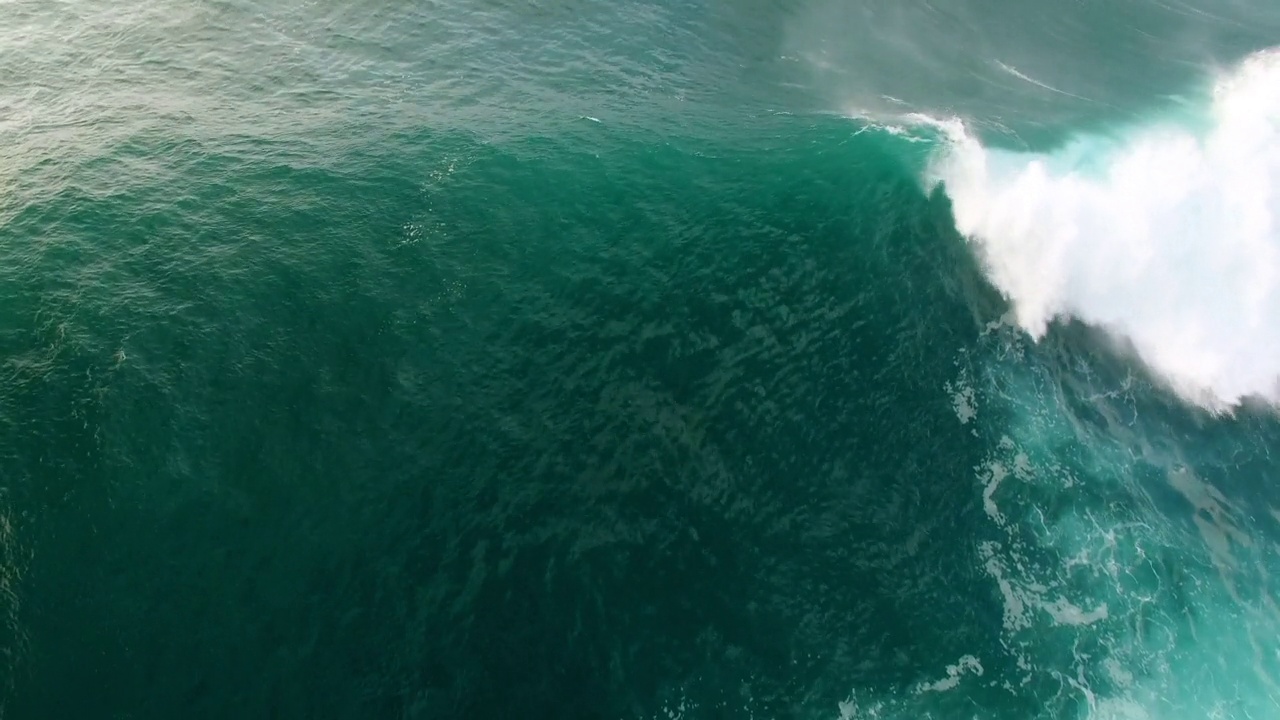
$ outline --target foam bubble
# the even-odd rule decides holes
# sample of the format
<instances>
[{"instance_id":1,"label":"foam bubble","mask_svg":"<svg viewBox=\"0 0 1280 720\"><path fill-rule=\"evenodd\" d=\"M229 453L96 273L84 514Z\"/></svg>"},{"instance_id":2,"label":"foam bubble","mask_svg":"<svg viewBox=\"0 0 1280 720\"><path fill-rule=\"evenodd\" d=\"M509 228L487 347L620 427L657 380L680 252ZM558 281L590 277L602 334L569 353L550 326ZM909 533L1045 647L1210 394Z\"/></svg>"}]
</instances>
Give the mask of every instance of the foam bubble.
<instances>
[{"instance_id":1,"label":"foam bubble","mask_svg":"<svg viewBox=\"0 0 1280 720\"><path fill-rule=\"evenodd\" d=\"M1013 303L1018 324L1034 337L1042 336L1053 319L1070 316L1129 339L1143 360L1185 397L1213 409L1226 409L1253 395L1280 403L1280 52L1280 47L1253 55L1217 80L1206 127L1197 129L1175 124L1152 124L1119 137L1081 136L1052 154L987 149L958 121L928 120L951 140L930 168L930 182L941 183L952 202L957 228L979 246L991 280Z\"/></svg>"}]
</instances>

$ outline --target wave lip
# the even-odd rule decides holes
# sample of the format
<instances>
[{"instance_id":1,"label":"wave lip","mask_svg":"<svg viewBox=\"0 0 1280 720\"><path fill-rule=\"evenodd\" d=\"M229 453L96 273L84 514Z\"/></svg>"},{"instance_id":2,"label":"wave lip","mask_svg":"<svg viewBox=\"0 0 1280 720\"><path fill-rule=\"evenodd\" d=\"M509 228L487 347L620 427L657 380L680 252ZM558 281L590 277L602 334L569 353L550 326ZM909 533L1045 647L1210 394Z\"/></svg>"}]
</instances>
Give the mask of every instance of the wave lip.
<instances>
[{"instance_id":1,"label":"wave lip","mask_svg":"<svg viewBox=\"0 0 1280 720\"><path fill-rule=\"evenodd\" d=\"M1037 339L1053 319L1070 316L1128 338L1144 361L1185 398L1214 409L1228 409L1250 396L1280 402L1280 47L1250 56L1216 81L1203 129L1171 123L1153 123L1116 138L1082 134L1055 152L1045 154L987 149L958 121L934 122L950 140L931 165L928 178L950 196L957 228L980 247L990 278L1013 303L1019 324Z\"/></svg>"}]
</instances>

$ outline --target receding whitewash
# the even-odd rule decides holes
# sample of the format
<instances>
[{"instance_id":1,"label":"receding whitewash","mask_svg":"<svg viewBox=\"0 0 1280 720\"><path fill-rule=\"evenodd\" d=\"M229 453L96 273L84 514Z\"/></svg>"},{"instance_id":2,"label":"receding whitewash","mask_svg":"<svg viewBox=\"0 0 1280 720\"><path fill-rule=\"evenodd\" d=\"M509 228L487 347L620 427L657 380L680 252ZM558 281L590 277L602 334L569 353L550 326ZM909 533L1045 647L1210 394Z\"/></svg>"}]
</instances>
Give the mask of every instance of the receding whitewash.
<instances>
[{"instance_id":1,"label":"receding whitewash","mask_svg":"<svg viewBox=\"0 0 1280 720\"><path fill-rule=\"evenodd\" d=\"M916 689L916 693L931 692L943 692L953 689L958 686L964 676L969 673L980 678L984 673L984 669L979 659L971 655L963 655L954 665L948 665L945 669L946 677L930 683L921 683Z\"/></svg>"},{"instance_id":2,"label":"receding whitewash","mask_svg":"<svg viewBox=\"0 0 1280 720\"><path fill-rule=\"evenodd\" d=\"M848 698L838 703L839 720L869 720L882 717L881 712L883 703L860 704L856 697L856 693L851 692Z\"/></svg>"},{"instance_id":3,"label":"receding whitewash","mask_svg":"<svg viewBox=\"0 0 1280 720\"><path fill-rule=\"evenodd\" d=\"M1031 627L1031 617L1027 604L1024 600L1024 594L1008 576L1005 564L1001 558L1001 547L995 542L985 542L979 548L979 554L984 562L984 566L988 574L995 581L1003 599L1003 628L1006 633L1015 633Z\"/></svg>"},{"instance_id":4,"label":"receding whitewash","mask_svg":"<svg viewBox=\"0 0 1280 720\"><path fill-rule=\"evenodd\" d=\"M1089 717L1098 720L1151 720L1152 716L1148 710L1136 701L1126 698L1094 698Z\"/></svg>"},{"instance_id":5,"label":"receding whitewash","mask_svg":"<svg viewBox=\"0 0 1280 720\"><path fill-rule=\"evenodd\" d=\"M961 424L967 425L977 417L978 408L974 389L963 376L954 383L948 381L944 387L951 400L953 410Z\"/></svg>"},{"instance_id":6,"label":"receding whitewash","mask_svg":"<svg viewBox=\"0 0 1280 720\"><path fill-rule=\"evenodd\" d=\"M929 182L942 185L950 198L958 229L976 243L990 279L1013 302L1017 323L1034 337L1041 337L1054 318L1070 316L1128 338L1142 358L1188 401L1223 410L1252 395L1280 403L1280 48L1252 55L1216 83L1203 130L1157 122L1120 137L1080 136L1054 153L1039 154L988 149L958 121L911 116L909 122L933 127L950 140L930 168Z\"/></svg>"},{"instance_id":7,"label":"receding whitewash","mask_svg":"<svg viewBox=\"0 0 1280 720\"><path fill-rule=\"evenodd\" d=\"M1106 602L1091 610L1083 610L1065 599L1060 598L1052 602L1046 603L1041 606L1053 619L1056 624L1073 626L1090 625L1096 622L1107 619L1109 615Z\"/></svg>"},{"instance_id":8,"label":"receding whitewash","mask_svg":"<svg viewBox=\"0 0 1280 720\"><path fill-rule=\"evenodd\" d=\"M1005 467L997 461L991 461L979 469L979 477L983 485L983 505L985 513L1000 526L1004 527L1005 521L999 510L994 498L1000 484L1009 474Z\"/></svg>"}]
</instances>

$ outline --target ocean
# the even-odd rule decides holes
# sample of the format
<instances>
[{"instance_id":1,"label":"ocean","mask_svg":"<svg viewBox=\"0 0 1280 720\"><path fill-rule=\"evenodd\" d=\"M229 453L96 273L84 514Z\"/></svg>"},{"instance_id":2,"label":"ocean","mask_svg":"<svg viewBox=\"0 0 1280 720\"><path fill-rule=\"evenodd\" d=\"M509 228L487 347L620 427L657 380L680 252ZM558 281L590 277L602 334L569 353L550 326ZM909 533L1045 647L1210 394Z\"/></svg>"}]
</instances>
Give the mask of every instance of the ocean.
<instances>
[{"instance_id":1,"label":"ocean","mask_svg":"<svg viewBox=\"0 0 1280 720\"><path fill-rule=\"evenodd\" d=\"M350 0L0 0L0 719L291 718L678 720L1259 720L1280 717L1280 8L1273 0L1116 0L1112 2L861 0Z\"/></svg>"}]
</instances>

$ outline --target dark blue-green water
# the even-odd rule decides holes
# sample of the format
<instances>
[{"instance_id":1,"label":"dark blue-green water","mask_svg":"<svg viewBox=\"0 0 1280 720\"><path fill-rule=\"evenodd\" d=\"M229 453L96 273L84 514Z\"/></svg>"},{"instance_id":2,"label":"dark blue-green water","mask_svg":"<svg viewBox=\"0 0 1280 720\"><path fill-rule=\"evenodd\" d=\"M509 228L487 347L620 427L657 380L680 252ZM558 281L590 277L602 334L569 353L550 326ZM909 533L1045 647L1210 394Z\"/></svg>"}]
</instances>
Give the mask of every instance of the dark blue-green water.
<instances>
[{"instance_id":1,"label":"dark blue-green water","mask_svg":"<svg viewBox=\"0 0 1280 720\"><path fill-rule=\"evenodd\" d=\"M1280 52L1280 6L1264 0L1096 3L488 0L360 1L0 1L0 718L988 719L1200 720L1280 718Z\"/></svg>"}]
</instances>

